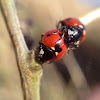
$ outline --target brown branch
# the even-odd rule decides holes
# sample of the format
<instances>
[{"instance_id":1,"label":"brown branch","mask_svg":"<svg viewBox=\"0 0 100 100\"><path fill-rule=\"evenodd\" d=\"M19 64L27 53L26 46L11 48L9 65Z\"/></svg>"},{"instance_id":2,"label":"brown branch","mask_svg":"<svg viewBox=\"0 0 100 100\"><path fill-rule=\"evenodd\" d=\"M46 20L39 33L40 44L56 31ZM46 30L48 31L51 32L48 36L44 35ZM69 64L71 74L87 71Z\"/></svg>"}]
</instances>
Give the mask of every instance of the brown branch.
<instances>
[{"instance_id":1,"label":"brown branch","mask_svg":"<svg viewBox=\"0 0 100 100\"><path fill-rule=\"evenodd\" d=\"M21 31L19 22L18 17L16 11L15 5L13 0L0 0L0 4L3 16L4 16L5 22L7 26L7 28L8 30L16 50L16 53L19 66L19 69L21 73L22 77L23 83L25 94L26 100L40 100L39 88L40 86L40 80L43 70L42 72L42 68L41 65L36 62L33 58L34 58L34 54L32 58L31 57L30 52L27 47L25 41L23 37L22 31Z\"/></svg>"}]
</instances>

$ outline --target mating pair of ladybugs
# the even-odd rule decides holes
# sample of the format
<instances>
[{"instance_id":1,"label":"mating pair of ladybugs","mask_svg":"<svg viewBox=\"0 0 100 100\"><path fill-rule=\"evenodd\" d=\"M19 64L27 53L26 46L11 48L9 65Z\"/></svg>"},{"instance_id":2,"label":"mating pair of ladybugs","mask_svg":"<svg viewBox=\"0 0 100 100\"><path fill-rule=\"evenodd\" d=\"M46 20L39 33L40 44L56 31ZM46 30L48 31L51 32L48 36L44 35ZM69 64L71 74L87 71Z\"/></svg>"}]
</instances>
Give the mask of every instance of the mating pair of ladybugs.
<instances>
[{"instance_id":1,"label":"mating pair of ladybugs","mask_svg":"<svg viewBox=\"0 0 100 100\"><path fill-rule=\"evenodd\" d=\"M49 62L56 61L60 59L65 55L68 50L77 48L85 39L86 35L85 27L84 26L78 19L74 18L67 18L67 19L60 21L59 22L57 26L57 29L54 29L47 32L42 36L42 39L40 43L39 41L39 48L38 46L36 53L35 51L36 56L36 60L40 62L41 63L43 63L49 61Z\"/></svg>"}]
</instances>

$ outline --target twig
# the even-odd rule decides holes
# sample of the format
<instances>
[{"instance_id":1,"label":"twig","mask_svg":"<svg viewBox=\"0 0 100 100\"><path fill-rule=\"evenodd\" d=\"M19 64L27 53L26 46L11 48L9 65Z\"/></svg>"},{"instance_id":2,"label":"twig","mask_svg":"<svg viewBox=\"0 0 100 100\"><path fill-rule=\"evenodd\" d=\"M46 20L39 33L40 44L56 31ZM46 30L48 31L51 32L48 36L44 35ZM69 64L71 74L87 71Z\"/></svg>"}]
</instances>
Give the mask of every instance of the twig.
<instances>
[{"instance_id":1,"label":"twig","mask_svg":"<svg viewBox=\"0 0 100 100\"><path fill-rule=\"evenodd\" d=\"M29 51L26 45L25 41L23 37L22 31L21 31L19 22L18 17L16 11L15 5L13 0L0 0L0 4L2 12L3 15L6 23L7 27L8 30L16 50L16 52L19 68L20 71L22 76L23 83L25 94L25 99L28 100L40 100L40 95L39 91L40 87L40 80L43 70L42 72L42 68L40 64L39 64L33 59L34 57L31 58L30 52Z\"/></svg>"}]
</instances>

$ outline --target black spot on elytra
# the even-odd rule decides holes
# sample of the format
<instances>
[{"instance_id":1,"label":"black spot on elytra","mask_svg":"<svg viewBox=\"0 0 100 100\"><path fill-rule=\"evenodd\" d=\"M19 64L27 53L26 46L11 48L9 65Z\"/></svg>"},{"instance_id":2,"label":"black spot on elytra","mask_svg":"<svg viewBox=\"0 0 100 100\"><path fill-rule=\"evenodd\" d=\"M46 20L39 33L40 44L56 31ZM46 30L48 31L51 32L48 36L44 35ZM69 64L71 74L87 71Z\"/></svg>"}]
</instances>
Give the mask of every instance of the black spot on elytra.
<instances>
[{"instance_id":1,"label":"black spot on elytra","mask_svg":"<svg viewBox=\"0 0 100 100\"><path fill-rule=\"evenodd\" d=\"M55 47L55 52L61 52L62 51L62 47L61 49L59 44L56 44Z\"/></svg>"},{"instance_id":2,"label":"black spot on elytra","mask_svg":"<svg viewBox=\"0 0 100 100\"><path fill-rule=\"evenodd\" d=\"M67 18L67 22L68 21L73 18Z\"/></svg>"},{"instance_id":3,"label":"black spot on elytra","mask_svg":"<svg viewBox=\"0 0 100 100\"><path fill-rule=\"evenodd\" d=\"M49 34L47 34L47 37L52 36Z\"/></svg>"}]
</instances>

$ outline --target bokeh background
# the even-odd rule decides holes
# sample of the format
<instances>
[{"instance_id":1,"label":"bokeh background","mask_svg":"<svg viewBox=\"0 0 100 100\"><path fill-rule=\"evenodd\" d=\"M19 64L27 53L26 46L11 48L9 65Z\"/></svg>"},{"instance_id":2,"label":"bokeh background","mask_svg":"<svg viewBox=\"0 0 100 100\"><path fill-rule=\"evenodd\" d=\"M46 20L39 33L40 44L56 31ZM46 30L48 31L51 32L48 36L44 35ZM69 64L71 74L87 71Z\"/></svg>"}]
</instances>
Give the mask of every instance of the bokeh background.
<instances>
[{"instance_id":1,"label":"bokeh background","mask_svg":"<svg viewBox=\"0 0 100 100\"><path fill-rule=\"evenodd\" d=\"M35 50L38 45L38 44L41 39L41 35L49 30L57 28L56 27L56 23L57 25L58 21L64 19L68 17L77 17L77 18L81 17L94 10L100 6L100 0L15 0L15 3L22 30L27 44L29 48L29 49L33 49ZM21 84L20 74L17 65L16 58L13 46L2 15L0 11L0 64L0 100L23 100L23 92ZM76 90L76 88L73 82L67 69L66 65L63 60L64 59L62 59L58 61L50 64L43 64L44 73L42 78L41 81L41 100L79 100L79 96ZM77 49L73 51L76 59L84 75L88 85L89 86L91 90L100 83L100 31L100 27L99 29L100 23L100 18L96 19L92 22L86 26L87 34L85 42ZM70 53L69 55L66 56L70 56ZM75 65L72 66L75 67ZM76 73L73 74L76 75ZM71 60L70 63L72 62Z\"/></svg>"}]
</instances>

